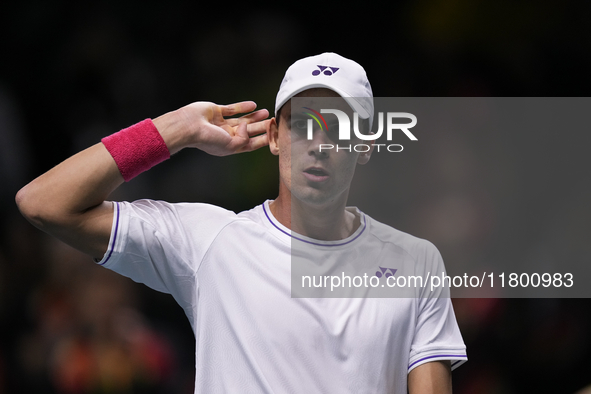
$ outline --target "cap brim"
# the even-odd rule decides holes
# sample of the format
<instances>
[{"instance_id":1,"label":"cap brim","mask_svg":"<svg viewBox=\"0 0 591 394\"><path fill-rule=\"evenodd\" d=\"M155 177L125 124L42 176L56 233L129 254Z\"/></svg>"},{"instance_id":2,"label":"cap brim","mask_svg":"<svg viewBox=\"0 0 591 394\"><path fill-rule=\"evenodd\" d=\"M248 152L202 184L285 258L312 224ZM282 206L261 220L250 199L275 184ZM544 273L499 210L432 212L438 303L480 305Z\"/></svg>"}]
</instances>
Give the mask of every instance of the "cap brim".
<instances>
[{"instance_id":1,"label":"cap brim","mask_svg":"<svg viewBox=\"0 0 591 394\"><path fill-rule=\"evenodd\" d=\"M369 112L356 100L356 98L352 97L346 92L340 89L338 89L326 84L316 83L312 83L310 84L306 84L296 89L294 89L292 93L278 103L276 105L276 111L279 109L293 97L299 93L306 90L314 88L326 88L331 90L335 92L341 96L351 107L354 111L358 113L359 117L363 119L368 119L370 116Z\"/></svg>"}]
</instances>

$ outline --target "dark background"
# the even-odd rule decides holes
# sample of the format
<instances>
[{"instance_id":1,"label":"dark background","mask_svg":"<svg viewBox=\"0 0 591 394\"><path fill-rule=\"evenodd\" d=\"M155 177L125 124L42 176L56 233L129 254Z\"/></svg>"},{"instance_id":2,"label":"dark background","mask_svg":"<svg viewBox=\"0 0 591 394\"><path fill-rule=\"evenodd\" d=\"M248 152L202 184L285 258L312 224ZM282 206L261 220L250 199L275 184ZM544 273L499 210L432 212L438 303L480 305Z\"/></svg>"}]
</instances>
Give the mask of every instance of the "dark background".
<instances>
[{"instance_id":1,"label":"dark background","mask_svg":"<svg viewBox=\"0 0 591 394\"><path fill-rule=\"evenodd\" d=\"M262 108L273 109L275 95L286 68L300 57L332 50L365 66L376 97L405 96L589 96L590 2L565 1L418 0L378 4L322 2L294 3L145 2L125 1L88 4L52 1L3 2L0 6L0 217L0 393L192 393L194 360L193 337L182 311L169 296L157 293L92 264L91 260L36 230L18 214L13 198L20 187L72 154L99 141L104 136L143 119L156 116L193 101L203 100L223 103L254 99ZM401 186L387 223L430 240L438 246L446 261L494 261L509 256L537 263L567 259L590 263L591 217L586 135L565 130L547 133L497 137L443 134L423 144L422 161L409 163L399 157L400 171L387 175ZM574 393L591 383L591 302L587 299L455 299L456 314L468 348L469 362L453 373L456 393ZM277 160L266 151L217 159L196 151L184 151L117 190L112 199L156 198L172 201L207 201L239 212L277 195Z\"/></svg>"}]
</instances>

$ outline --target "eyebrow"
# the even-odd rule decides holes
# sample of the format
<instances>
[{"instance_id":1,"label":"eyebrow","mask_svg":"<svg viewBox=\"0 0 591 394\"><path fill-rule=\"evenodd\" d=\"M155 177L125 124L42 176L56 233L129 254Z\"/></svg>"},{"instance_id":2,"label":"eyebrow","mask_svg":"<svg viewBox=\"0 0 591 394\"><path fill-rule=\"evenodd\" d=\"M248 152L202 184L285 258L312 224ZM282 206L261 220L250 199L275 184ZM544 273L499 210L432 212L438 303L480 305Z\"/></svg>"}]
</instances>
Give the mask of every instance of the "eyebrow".
<instances>
[{"instance_id":1,"label":"eyebrow","mask_svg":"<svg viewBox=\"0 0 591 394\"><path fill-rule=\"evenodd\" d=\"M297 113L295 114L291 114L290 113L289 118L295 118L304 119L308 117L305 114L301 113Z\"/></svg>"}]
</instances>

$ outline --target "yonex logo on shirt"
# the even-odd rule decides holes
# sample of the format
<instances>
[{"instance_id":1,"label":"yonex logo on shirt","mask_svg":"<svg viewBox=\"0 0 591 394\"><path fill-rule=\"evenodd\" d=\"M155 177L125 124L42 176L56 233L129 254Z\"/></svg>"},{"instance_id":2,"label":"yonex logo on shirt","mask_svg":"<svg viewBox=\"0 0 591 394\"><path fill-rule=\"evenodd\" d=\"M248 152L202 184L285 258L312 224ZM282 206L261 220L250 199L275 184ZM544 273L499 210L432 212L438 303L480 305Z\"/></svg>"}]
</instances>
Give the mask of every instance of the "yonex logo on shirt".
<instances>
[{"instance_id":1,"label":"yonex logo on shirt","mask_svg":"<svg viewBox=\"0 0 591 394\"><path fill-rule=\"evenodd\" d=\"M331 76L339 70L339 68L335 67L326 66L320 65L316 66L320 69L312 71L312 76L317 76L321 74L322 73L327 76Z\"/></svg>"}]
</instances>

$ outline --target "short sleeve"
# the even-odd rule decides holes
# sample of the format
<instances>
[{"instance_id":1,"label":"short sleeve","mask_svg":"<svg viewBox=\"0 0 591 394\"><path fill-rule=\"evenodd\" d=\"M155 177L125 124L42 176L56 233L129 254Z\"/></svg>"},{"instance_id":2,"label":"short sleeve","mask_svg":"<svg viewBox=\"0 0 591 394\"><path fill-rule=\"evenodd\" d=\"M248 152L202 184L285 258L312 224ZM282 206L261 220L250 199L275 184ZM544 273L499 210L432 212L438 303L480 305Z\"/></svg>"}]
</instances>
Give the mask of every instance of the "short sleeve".
<instances>
[{"instance_id":1,"label":"short sleeve","mask_svg":"<svg viewBox=\"0 0 591 394\"><path fill-rule=\"evenodd\" d=\"M235 213L209 204L188 203L176 204L152 200L140 200L133 202L114 202L114 214L109 246L102 260L98 264L161 292L170 293L185 310L194 302L197 289L196 273L207 250L221 229L235 218Z\"/></svg>"},{"instance_id":2,"label":"short sleeve","mask_svg":"<svg viewBox=\"0 0 591 394\"><path fill-rule=\"evenodd\" d=\"M412 342L408 368L409 372L418 366L428 362L442 360L450 360L452 370L467 361L466 347L463 341L455 316L448 287L440 287L430 291L427 287L418 301L418 311L414 337ZM425 260L425 268L424 277L436 273L445 275L445 268L440 253L433 244L428 243L421 257Z\"/></svg>"}]
</instances>

